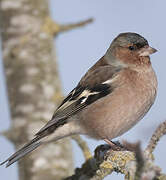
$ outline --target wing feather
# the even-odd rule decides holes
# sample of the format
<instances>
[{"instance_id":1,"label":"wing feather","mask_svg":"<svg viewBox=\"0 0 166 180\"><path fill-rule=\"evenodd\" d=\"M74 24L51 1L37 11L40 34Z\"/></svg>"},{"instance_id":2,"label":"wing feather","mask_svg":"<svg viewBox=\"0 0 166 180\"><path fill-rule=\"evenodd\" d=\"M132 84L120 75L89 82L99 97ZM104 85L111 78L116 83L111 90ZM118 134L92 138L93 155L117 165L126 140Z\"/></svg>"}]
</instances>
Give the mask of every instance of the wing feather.
<instances>
[{"instance_id":1,"label":"wing feather","mask_svg":"<svg viewBox=\"0 0 166 180\"><path fill-rule=\"evenodd\" d=\"M112 92L114 88L109 82L109 84L105 83L107 80L115 77L115 72L118 72L109 68L111 67L103 67L103 66L95 70L88 75L88 73L83 77L77 86L77 87L72 90L67 97L63 100L62 104L58 107L53 116L51 120L42 128L39 131L36 135L41 135L44 133L51 133L59 127L67 123L68 118L74 115L89 105ZM103 77L103 71L107 71L106 72ZM93 77L98 77L101 79L95 78ZM114 81L109 81L112 82Z\"/></svg>"}]
</instances>

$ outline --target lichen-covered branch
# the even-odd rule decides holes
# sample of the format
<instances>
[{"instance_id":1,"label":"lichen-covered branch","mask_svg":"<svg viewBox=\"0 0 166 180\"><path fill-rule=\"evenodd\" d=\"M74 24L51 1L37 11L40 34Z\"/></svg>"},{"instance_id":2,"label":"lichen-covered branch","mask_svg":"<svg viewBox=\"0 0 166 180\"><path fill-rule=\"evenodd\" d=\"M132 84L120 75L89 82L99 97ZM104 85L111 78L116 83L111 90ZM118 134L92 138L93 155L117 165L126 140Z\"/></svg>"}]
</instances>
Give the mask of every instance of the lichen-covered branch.
<instances>
[{"instance_id":1,"label":"lichen-covered branch","mask_svg":"<svg viewBox=\"0 0 166 180\"><path fill-rule=\"evenodd\" d=\"M85 162L80 169L77 168L74 175L65 179L66 180L79 180L83 179L90 180L101 180L106 176L114 171L124 173L122 174L126 174L127 177L129 172L132 167L136 168L133 166L132 166L135 161L135 160L133 152L127 151L112 151L108 145L100 145L100 146L96 148L94 157Z\"/></svg>"},{"instance_id":2,"label":"lichen-covered branch","mask_svg":"<svg viewBox=\"0 0 166 180\"><path fill-rule=\"evenodd\" d=\"M146 164L145 161L143 153L141 149L140 142L134 143L129 143L125 141L124 140L123 144L126 149L134 153L135 154L136 164L137 164L136 166L136 170L134 176L135 176L135 180L140 180L144 170Z\"/></svg>"},{"instance_id":3,"label":"lichen-covered branch","mask_svg":"<svg viewBox=\"0 0 166 180\"><path fill-rule=\"evenodd\" d=\"M166 175L161 173L161 171L160 167L156 166L153 159L149 156L147 156L147 151L152 153L155 148L158 141L161 137L161 136L165 135L166 130L166 122L164 122L158 127L152 137L148 146L144 152L141 148L140 143L138 143L132 144L127 142L123 142L123 144L124 148L120 151L113 151L109 145L101 145L96 148L94 157L93 157L89 159L83 164L81 168L77 168L75 171L74 175L67 178L64 180L101 180L106 176L110 174L114 171L125 175L125 180L166 180Z\"/></svg>"}]
</instances>

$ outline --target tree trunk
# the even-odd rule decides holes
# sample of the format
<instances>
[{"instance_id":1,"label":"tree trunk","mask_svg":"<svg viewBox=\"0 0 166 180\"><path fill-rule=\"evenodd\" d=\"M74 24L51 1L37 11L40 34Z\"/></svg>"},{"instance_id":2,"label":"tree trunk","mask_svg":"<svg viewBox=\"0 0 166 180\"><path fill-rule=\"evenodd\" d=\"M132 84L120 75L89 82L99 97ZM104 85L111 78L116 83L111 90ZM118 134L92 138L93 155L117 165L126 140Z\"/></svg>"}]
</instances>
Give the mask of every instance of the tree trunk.
<instances>
[{"instance_id":1,"label":"tree trunk","mask_svg":"<svg viewBox=\"0 0 166 180\"><path fill-rule=\"evenodd\" d=\"M55 53L53 53L53 36L43 31L43 27L47 18L49 17L48 0L0 0L0 23L2 43L2 50L7 84L12 122L11 129L6 133L8 138L12 141L17 149L21 147L25 143L30 140L33 136L50 118L62 97L59 76L57 68L57 64L55 58ZM44 147L40 148L26 157L18 163L19 167L19 180L59 180L71 174L72 170L72 161L71 144L67 139L57 143L52 143Z\"/></svg>"}]
</instances>

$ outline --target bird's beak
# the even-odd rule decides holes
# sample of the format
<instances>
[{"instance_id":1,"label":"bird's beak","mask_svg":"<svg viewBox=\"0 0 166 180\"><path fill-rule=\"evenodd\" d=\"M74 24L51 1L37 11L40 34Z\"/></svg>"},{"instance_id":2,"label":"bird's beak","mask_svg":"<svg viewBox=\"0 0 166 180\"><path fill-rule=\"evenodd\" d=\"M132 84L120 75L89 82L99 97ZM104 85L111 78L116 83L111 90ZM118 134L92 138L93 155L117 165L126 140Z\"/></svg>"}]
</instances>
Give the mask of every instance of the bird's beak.
<instances>
[{"instance_id":1,"label":"bird's beak","mask_svg":"<svg viewBox=\"0 0 166 180\"><path fill-rule=\"evenodd\" d=\"M139 53L139 56L149 56L149 55L154 53L158 51L156 49L149 46L146 46L142 48L141 49L138 53Z\"/></svg>"}]
</instances>

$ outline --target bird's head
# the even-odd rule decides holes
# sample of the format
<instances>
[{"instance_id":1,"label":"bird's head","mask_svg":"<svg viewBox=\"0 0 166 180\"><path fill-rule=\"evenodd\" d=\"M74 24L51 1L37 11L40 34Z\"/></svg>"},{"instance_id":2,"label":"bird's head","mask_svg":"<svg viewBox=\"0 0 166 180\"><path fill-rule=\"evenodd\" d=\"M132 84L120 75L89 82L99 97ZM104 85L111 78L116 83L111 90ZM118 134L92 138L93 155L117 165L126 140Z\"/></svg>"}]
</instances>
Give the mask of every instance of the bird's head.
<instances>
[{"instance_id":1,"label":"bird's head","mask_svg":"<svg viewBox=\"0 0 166 180\"><path fill-rule=\"evenodd\" d=\"M122 66L126 67L135 66L141 66L148 65L150 64L150 60L149 55L155 53L157 50L149 46L148 42L145 38L140 35L136 33L126 32L128 33L122 33L117 36L113 41L110 46L105 55L105 57L109 63L115 66Z\"/></svg>"}]
</instances>

